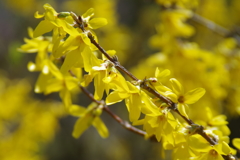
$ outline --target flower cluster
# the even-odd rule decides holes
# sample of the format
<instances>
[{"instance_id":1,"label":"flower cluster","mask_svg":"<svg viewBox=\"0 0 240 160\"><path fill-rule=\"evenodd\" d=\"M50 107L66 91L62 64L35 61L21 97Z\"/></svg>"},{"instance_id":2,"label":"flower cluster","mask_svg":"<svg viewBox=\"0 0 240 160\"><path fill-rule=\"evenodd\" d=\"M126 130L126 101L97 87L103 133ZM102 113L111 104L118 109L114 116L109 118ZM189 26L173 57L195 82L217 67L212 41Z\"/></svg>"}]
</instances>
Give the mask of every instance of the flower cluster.
<instances>
[{"instance_id":1,"label":"flower cluster","mask_svg":"<svg viewBox=\"0 0 240 160\"><path fill-rule=\"evenodd\" d=\"M203 88L192 89L197 85L190 82L186 92L180 80L171 77L165 84L167 78L170 74L170 70L162 70L157 67L154 68L155 72L154 76L148 76L141 80L137 78L130 72L121 65L113 50L105 51L98 42L97 36L94 30L107 24L107 20L103 18L93 18L94 12L92 8L86 11L83 15L79 16L72 12L57 12L48 4L44 5L45 12L41 15L36 11L35 18L44 18L34 30L29 29L30 39L25 39L26 44L22 45L19 50L29 53L37 53L35 62L29 62L28 67L29 71L36 71L41 72L35 86L35 92L40 93L49 94L55 92L59 93L68 114L79 117L74 127L73 134L75 138L79 137L92 125L96 128L101 137L105 138L108 137L108 129L100 118L102 111L106 111L107 107L124 100L127 109L129 113L129 119L133 125L142 126L144 133L145 139L154 139L158 142L161 142L164 150L173 150L173 158L181 160L186 159L217 159L232 158L236 151L229 146L229 134L225 115L217 115L213 114L211 109L204 104L202 108L201 114L205 114L203 119L198 119L197 123L193 122L189 113L192 107L191 105L197 102L206 92ZM213 56L206 51L200 50L196 45L186 42L181 41L180 37L186 38L190 36L194 33L193 27L184 22L194 14L188 9L196 6L196 1L188 1L184 2L176 0L172 1L157 1L166 8L176 5L173 9L166 10L161 16L162 23L159 26L159 34L153 37L151 42L172 58L168 58L171 66L176 64L183 66L188 65L186 71L180 72L185 69L179 68L179 73L183 76L190 74L202 74L202 82L208 75L206 72L211 72L213 68L220 71L215 74L209 75L214 80L216 74L227 72L222 67L218 68L218 65L222 63L223 59L221 56L215 59L215 63L211 64ZM83 92L94 101L86 108L72 102L72 98L76 88ZM223 97L224 93L214 94L222 89L218 84L212 93L216 98ZM92 95L85 90L92 82L94 86L94 94ZM188 61L178 62L181 56L187 57ZM239 148L239 139L234 139L234 145ZM189 67L193 63L198 63L197 69ZM123 72L133 80L131 81L127 80L122 74ZM227 83L223 77L219 83ZM50 32L51 36L45 35Z\"/></svg>"},{"instance_id":2,"label":"flower cluster","mask_svg":"<svg viewBox=\"0 0 240 160\"><path fill-rule=\"evenodd\" d=\"M20 158L27 160L34 160L45 159L44 155L39 154L44 146L52 140L56 132L59 128L58 122L60 118L66 115L60 102L52 101L53 102L40 101L33 98L28 95L30 95L31 87L27 80L28 79L16 80L9 80L1 71L0 80L0 101L1 105L0 110L0 156L2 160L12 160Z\"/></svg>"}]
</instances>

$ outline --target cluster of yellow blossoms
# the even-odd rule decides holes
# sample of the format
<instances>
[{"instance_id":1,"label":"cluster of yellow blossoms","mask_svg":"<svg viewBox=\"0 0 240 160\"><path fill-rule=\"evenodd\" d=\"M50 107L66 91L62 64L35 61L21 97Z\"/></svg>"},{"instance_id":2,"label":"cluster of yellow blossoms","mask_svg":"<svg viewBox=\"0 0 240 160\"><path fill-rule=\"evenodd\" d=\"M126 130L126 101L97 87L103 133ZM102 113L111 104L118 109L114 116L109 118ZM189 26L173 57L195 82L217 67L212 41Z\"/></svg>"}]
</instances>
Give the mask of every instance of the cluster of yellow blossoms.
<instances>
[{"instance_id":1,"label":"cluster of yellow blossoms","mask_svg":"<svg viewBox=\"0 0 240 160\"><path fill-rule=\"evenodd\" d=\"M30 97L31 86L26 79L22 80L11 80L7 79L5 75L1 71L0 80L0 101L1 105L0 110L0 160L14 160L18 159L31 160L38 160L45 159L44 155L41 155L42 148L52 140L55 134L59 127L58 120L65 115L61 102L48 101L50 102L45 102L34 99Z\"/></svg>"},{"instance_id":2,"label":"cluster of yellow blossoms","mask_svg":"<svg viewBox=\"0 0 240 160\"><path fill-rule=\"evenodd\" d=\"M35 62L28 62L28 70L35 71L41 72L35 86L35 92L47 94L58 92L64 104L67 113L79 117L74 127L73 136L77 139L88 128L92 125L96 128L99 134L104 138L108 136L108 129L100 118L102 111L106 111L108 106L124 100L129 114L129 118L133 125L139 125L143 126L144 134L145 138L150 138L162 143L164 150L173 150L173 159L180 160L193 159L197 160L212 159L222 160L223 159L235 159L236 150L229 146L229 130L227 126L226 116L222 115L216 115L211 108L199 102L202 107L201 113L203 118L194 123L191 118L189 105L196 103L205 93L205 89L202 88L190 89L199 84L187 81L188 88L186 92L180 81L175 78L170 78L169 83L171 87L169 87L164 83L170 74L169 70L154 68L154 75L140 80L122 66L120 64L114 50L105 51L98 43L97 36L93 30L101 27L107 24L107 20L103 18L93 18L94 12L92 8L86 11L81 17L72 12L57 12L48 4L44 4L45 13L40 15L37 11L34 17L39 18L44 18L34 30L29 29L29 33L30 39L25 39L26 43L19 48L22 52L33 53L37 52ZM157 1L165 8L167 8L161 16L162 23L158 27L159 34L152 38L151 43L156 46L160 47L163 52L169 55L169 66L174 65L179 65L179 74L182 76L188 76L188 74L201 74L203 71L217 69L224 72L223 68L217 68L214 63L211 63L212 56L192 43L185 43L180 37L187 37L192 35L194 31L192 27L186 24L185 20L194 15L190 11L180 7L190 8L197 5L197 1L182 1L176 0L162 1ZM91 98L93 102L86 108L73 103L72 98L77 88ZM211 93L216 98L222 97L224 93L219 93L219 86L213 86L217 89ZM94 96L85 90L92 82L94 85ZM233 142L236 148L240 149L240 139L236 138ZM187 56L186 61L179 62L180 56ZM132 81L128 81L121 73L124 73L132 79ZM191 63L198 63L197 68L191 68ZM222 60L220 57L214 60L219 64ZM208 75L203 74L201 78L206 79ZM146 72L141 72L141 75L148 76ZM51 36L44 35L50 32ZM224 78L219 83L224 83ZM173 9L167 9L173 5ZM214 85L210 83L205 85ZM159 54L160 57L165 55Z\"/></svg>"}]
</instances>

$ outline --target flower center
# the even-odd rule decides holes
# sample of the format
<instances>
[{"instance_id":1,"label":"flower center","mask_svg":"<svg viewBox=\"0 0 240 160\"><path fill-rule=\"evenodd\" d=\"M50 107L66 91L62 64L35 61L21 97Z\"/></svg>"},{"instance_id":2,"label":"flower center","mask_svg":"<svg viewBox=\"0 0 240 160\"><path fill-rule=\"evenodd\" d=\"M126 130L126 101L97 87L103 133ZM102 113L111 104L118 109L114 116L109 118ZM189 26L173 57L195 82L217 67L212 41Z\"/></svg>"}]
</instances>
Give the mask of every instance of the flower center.
<instances>
[{"instance_id":1,"label":"flower center","mask_svg":"<svg viewBox=\"0 0 240 160\"><path fill-rule=\"evenodd\" d=\"M179 96L178 101L180 103L184 103L184 96Z\"/></svg>"},{"instance_id":2,"label":"flower center","mask_svg":"<svg viewBox=\"0 0 240 160\"><path fill-rule=\"evenodd\" d=\"M214 157L217 157L218 155L218 153L213 149L211 150L210 150L209 154Z\"/></svg>"}]
</instances>

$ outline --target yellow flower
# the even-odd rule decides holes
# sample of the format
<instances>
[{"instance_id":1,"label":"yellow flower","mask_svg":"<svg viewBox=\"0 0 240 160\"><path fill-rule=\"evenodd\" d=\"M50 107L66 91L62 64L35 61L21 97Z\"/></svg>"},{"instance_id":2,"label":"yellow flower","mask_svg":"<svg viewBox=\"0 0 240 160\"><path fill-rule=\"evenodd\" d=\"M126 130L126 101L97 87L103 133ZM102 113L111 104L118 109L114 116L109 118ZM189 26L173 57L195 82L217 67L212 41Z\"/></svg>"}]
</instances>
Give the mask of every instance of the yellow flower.
<instances>
[{"instance_id":1,"label":"yellow flower","mask_svg":"<svg viewBox=\"0 0 240 160\"><path fill-rule=\"evenodd\" d=\"M50 37L46 37L40 36L36 38L33 38L33 32L32 28L28 28L28 33L31 39L29 39L25 38L24 40L26 44L24 44L18 49L20 52L31 53L36 53L37 51L37 55L35 59L35 63L31 62L28 63L28 70L31 71L40 71L43 69L44 65L46 59L50 59L50 58L47 53L49 50L50 52L51 44L51 39Z\"/></svg>"},{"instance_id":2,"label":"yellow flower","mask_svg":"<svg viewBox=\"0 0 240 160\"><path fill-rule=\"evenodd\" d=\"M40 74L35 86L35 91L36 93L40 93L49 94L53 92L60 92L60 97L61 97L64 104L67 108L72 104L71 100L71 96L70 91L76 87L78 86L79 81L80 80L76 78L71 76L72 75L67 75L63 76L63 75L59 70L51 61L47 61L45 64L43 69L41 73Z\"/></svg>"},{"instance_id":3,"label":"yellow flower","mask_svg":"<svg viewBox=\"0 0 240 160\"><path fill-rule=\"evenodd\" d=\"M152 78L152 79L150 78L149 82L160 94L164 94L164 92L168 91L172 91L170 89L165 86L161 83L163 79L164 79L168 76L170 75L170 70L166 69L162 71L159 70L159 68L156 68L155 73L155 77L157 78Z\"/></svg>"},{"instance_id":4,"label":"yellow flower","mask_svg":"<svg viewBox=\"0 0 240 160\"><path fill-rule=\"evenodd\" d=\"M70 114L74 116L80 117L77 121L74 126L74 129L72 134L74 138L79 138L82 134L85 131L92 125L96 128L101 137L104 138L108 137L109 133L107 128L100 118L99 116L101 115L102 109L103 106L95 103L91 103L88 107L87 109L83 107L76 105L72 105L69 110Z\"/></svg>"},{"instance_id":5,"label":"yellow flower","mask_svg":"<svg viewBox=\"0 0 240 160\"><path fill-rule=\"evenodd\" d=\"M160 141L163 136L166 138L168 137L169 138L173 132L177 124L176 120L170 112L166 113L157 115L147 115L144 120L145 121L144 125L144 129L145 129L149 137L150 136L155 135L158 141Z\"/></svg>"},{"instance_id":6,"label":"yellow flower","mask_svg":"<svg viewBox=\"0 0 240 160\"><path fill-rule=\"evenodd\" d=\"M193 35L194 31L193 27L184 22L193 15L191 11L190 10L182 9L178 9L176 10L166 11L161 14L162 22L163 26L161 27L167 32L165 33L169 34L174 37L180 37L178 36L188 37L192 35Z\"/></svg>"},{"instance_id":7,"label":"yellow flower","mask_svg":"<svg viewBox=\"0 0 240 160\"><path fill-rule=\"evenodd\" d=\"M84 27L89 27L91 29L96 29L101 27L107 24L107 20L104 18L92 18L94 15L94 10L95 9L91 8L85 12L82 16L83 21L84 25Z\"/></svg>"},{"instance_id":8,"label":"yellow flower","mask_svg":"<svg viewBox=\"0 0 240 160\"><path fill-rule=\"evenodd\" d=\"M223 141L222 141L215 145L211 146L204 138L199 135L193 135L188 138L189 147L193 150L199 153L199 156L195 159L200 160L209 160L213 159L220 160L224 160L222 156L223 155L227 155L231 153L231 149L227 143Z\"/></svg>"},{"instance_id":9,"label":"yellow flower","mask_svg":"<svg viewBox=\"0 0 240 160\"><path fill-rule=\"evenodd\" d=\"M87 86L94 78L94 83L95 89L94 98L98 100L101 100L104 92L105 90L108 95L110 89L115 89L117 88L121 90L128 90L127 87L128 89L127 83L125 79L116 69L112 63L113 62L107 61L106 61L103 63L93 66L94 65L93 62L89 62L94 59L93 58L89 59L89 55L90 56L92 55L90 54L84 56L86 57L86 61L84 61L84 65L86 64L85 70L89 72L89 74L84 77L84 81L81 83L83 86Z\"/></svg>"},{"instance_id":10,"label":"yellow flower","mask_svg":"<svg viewBox=\"0 0 240 160\"><path fill-rule=\"evenodd\" d=\"M140 91L137 87L133 85L129 82L127 82L127 87L121 88L119 87L109 94L106 99L106 103L109 105L119 102L125 99L125 103L129 112L129 118L131 122L133 122L139 119L141 112L141 108L143 107L143 103L141 99Z\"/></svg>"},{"instance_id":11,"label":"yellow flower","mask_svg":"<svg viewBox=\"0 0 240 160\"><path fill-rule=\"evenodd\" d=\"M172 91L166 91L165 94L168 98L170 98L173 102L178 104L177 106L179 110L179 111L183 116L188 117L187 113L188 111L188 104L192 104L199 100L205 93L205 89L201 88L197 88L187 92L186 94L182 86L179 81L174 78L171 78L170 81L172 85Z\"/></svg>"}]
</instances>

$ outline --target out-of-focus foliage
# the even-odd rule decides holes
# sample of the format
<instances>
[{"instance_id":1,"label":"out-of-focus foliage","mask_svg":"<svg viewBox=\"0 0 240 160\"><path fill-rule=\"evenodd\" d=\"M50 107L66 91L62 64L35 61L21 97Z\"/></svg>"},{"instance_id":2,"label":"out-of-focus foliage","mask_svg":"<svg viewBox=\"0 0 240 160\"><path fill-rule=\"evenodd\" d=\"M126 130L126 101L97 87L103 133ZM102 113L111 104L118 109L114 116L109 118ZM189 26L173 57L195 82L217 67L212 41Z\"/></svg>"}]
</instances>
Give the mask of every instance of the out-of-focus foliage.
<instances>
[{"instance_id":1,"label":"out-of-focus foliage","mask_svg":"<svg viewBox=\"0 0 240 160\"><path fill-rule=\"evenodd\" d=\"M13 160L17 159L32 160L37 160L44 159L44 157L41 153L47 143L53 139L55 134L59 128L58 122L59 118L64 116L64 111L61 103L57 102L45 102L41 101L31 98L30 93L31 87L26 79L18 80L10 80L6 78L3 74L1 74L0 81L0 105L1 103L0 112L0 159L5 160Z\"/></svg>"},{"instance_id":2,"label":"out-of-focus foliage","mask_svg":"<svg viewBox=\"0 0 240 160\"><path fill-rule=\"evenodd\" d=\"M16 83L2 76L0 119L0 134L3 139L0 143L0 159L15 159L20 156L24 159L45 159L41 152L45 144L51 140L58 127L57 120L65 114L78 117L72 133L73 137L79 138L92 124L102 138L108 137L110 128L104 119L104 105L93 102L87 105L77 100L80 92L79 85L86 87L94 85L94 100L103 100L109 105L115 105L124 108L122 102L120 106L116 103L124 100L129 114L129 120L135 125L141 125L146 134L145 139L155 136L161 144L156 152L156 157L164 156L163 150L172 150L172 155L170 159L211 159L223 159L222 155L236 154L236 150L229 147L230 141L229 137L231 132L228 127L228 119L239 116L240 112L240 57L238 27L240 23L240 0L159 0L146 2L140 1L84 0L60 1L47 1L50 5L45 1L25 0L18 3L12 0L1 2L12 10L14 14L26 17L30 22L34 11L39 24L28 29L29 37L24 39L25 43L17 50L27 53L23 56L35 56L31 53L37 53L36 57L25 64L30 72L40 72L34 89L35 93L42 93L46 95L57 91L65 107L64 111L58 103L37 101L29 97L30 88L26 80ZM211 145L201 135L197 134L198 125L189 125L180 117L170 111L167 104L141 89L140 81L127 81L124 76L116 69L117 67L98 51L88 38L92 36L111 56L117 55L121 63L132 67L131 72L161 94L177 104L180 115L204 127L204 130L208 136L216 140L217 145ZM117 149L109 148L109 155L118 157L113 159L137 159L127 143L122 145ZM9 62L18 66L23 57L10 47ZM133 6L134 2L136 6L133 12L139 14L131 19L133 25L128 28L119 22L118 17L125 23L132 15L128 7ZM76 25L77 21L74 13L58 11L71 11L82 16L85 31L81 31L80 27ZM239 151L239 138L233 139L233 144ZM16 41L8 45L14 47L20 43ZM133 147L138 151L141 147ZM151 155L143 158L150 159ZM123 7L123 3L130 4ZM121 135L117 135L121 142ZM1 36L0 41L5 41ZM120 14L117 14L117 8ZM119 153L123 152L125 156Z\"/></svg>"},{"instance_id":3,"label":"out-of-focus foliage","mask_svg":"<svg viewBox=\"0 0 240 160\"><path fill-rule=\"evenodd\" d=\"M204 26L196 19L194 14L198 14L203 17L208 19L229 29L229 34L236 24L236 13L238 10L232 8L236 8L238 1L234 0L228 3L227 1L221 0L217 2L209 0L211 1L187 1L183 4L181 1L177 2L175 8L164 1L159 1L159 5L163 7L159 15L159 22L156 26L157 34L152 36L150 40L150 45L159 50L159 52L150 56L146 60L142 61L133 69L135 74L139 77L152 76L155 67L159 67L163 69L168 68L172 73L172 77L178 77L182 84L188 88L185 89L190 89L196 86L200 86L206 89L206 94L201 102L195 105L193 111L191 111L192 117L200 120L206 116L199 114L205 107L210 107L215 115L216 114L226 111L232 115L239 115L239 102L240 90L239 86L240 76L239 72L240 62L240 58L239 41L233 37L220 37L219 33ZM143 75L140 73L147 73Z\"/></svg>"}]
</instances>

